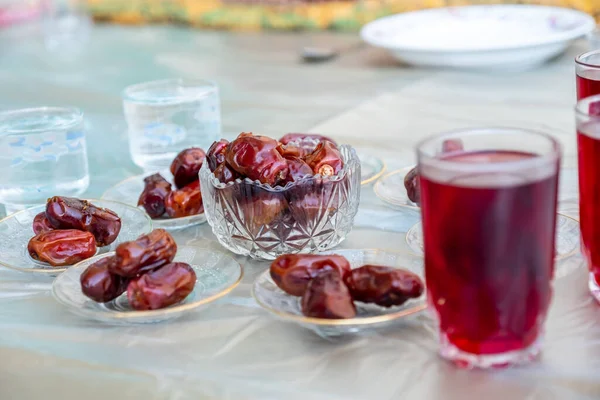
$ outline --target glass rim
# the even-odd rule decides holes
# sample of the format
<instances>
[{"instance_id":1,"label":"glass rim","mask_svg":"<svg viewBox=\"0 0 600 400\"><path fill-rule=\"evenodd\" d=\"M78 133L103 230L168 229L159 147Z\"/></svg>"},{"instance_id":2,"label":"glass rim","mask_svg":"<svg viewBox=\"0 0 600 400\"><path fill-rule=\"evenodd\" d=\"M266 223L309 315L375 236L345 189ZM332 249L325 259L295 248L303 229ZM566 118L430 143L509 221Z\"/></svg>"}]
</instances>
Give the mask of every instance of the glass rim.
<instances>
[{"instance_id":1,"label":"glass rim","mask_svg":"<svg viewBox=\"0 0 600 400\"><path fill-rule=\"evenodd\" d=\"M583 61L586 57L588 57L592 55L600 55L600 49L596 49L596 50L587 51L587 52L580 54L579 55L575 57L575 63L579 65L588 67L592 68L596 68L600 69L600 63L596 64L593 64Z\"/></svg>"},{"instance_id":2,"label":"glass rim","mask_svg":"<svg viewBox=\"0 0 600 400\"><path fill-rule=\"evenodd\" d=\"M147 101L141 99L134 94L142 90L155 89L169 87L195 86L202 87L209 90L210 93L218 92L219 87L215 81L208 79L168 78L170 79L166 79L147 81L138 83L127 86L122 92L122 96L123 100L138 103L147 103ZM194 95L188 95L186 96L173 96L175 102L185 101L198 98L200 96ZM207 92L206 90L202 92L203 96Z\"/></svg>"},{"instance_id":3,"label":"glass rim","mask_svg":"<svg viewBox=\"0 0 600 400\"><path fill-rule=\"evenodd\" d=\"M55 107L46 106L42 107L37 107L27 108L8 110L0 112L0 121L10 120L16 117L39 114L40 115L47 115L60 113L67 114L71 114L72 119L59 126L52 129L55 130L60 129L62 130L71 128L83 122L83 114L82 110L76 107ZM10 135L15 134L36 133L48 131L48 128L32 128L28 129L16 128L3 128L0 131L0 135L5 134Z\"/></svg>"},{"instance_id":4,"label":"glass rim","mask_svg":"<svg viewBox=\"0 0 600 400\"><path fill-rule=\"evenodd\" d=\"M417 166L423 165L423 160L435 160L436 167L457 170L471 171L474 169L481 172L486 172L497 171L499 168L505 170L529 168L533 168L550 163L558 161L562 153L562 147L559 141L549 134L532 129L526 128L500 127L486 127L482 128L466 128L447 131L430 136L418 142L416 146L417 158ZM552 148L545 154L533 153L535 157L525 158L520 160L480 163L474 163L453 161L429 155L422 148L436 142L442 143L445 139L459 139L466 136L482 136L494 134L514 135L518 135L526 133L545 139L551 144ZM491 146L489 150L495 150Z\"/></svg>"},{"instance_id":5,"label":"glass rim","mask_svg":"<svg viewBox=\"0 0 600 400\"><path fill-rule=\"evenodd\" d=\"M589 107L584 107L584 105L588 105L595 101L600 102L600 93L595 95L589 96L578 100L574 108L576 114L582 116L593 119L600 119L600 115L594 115L589 113Z\"/></svg>"}]
</instances>

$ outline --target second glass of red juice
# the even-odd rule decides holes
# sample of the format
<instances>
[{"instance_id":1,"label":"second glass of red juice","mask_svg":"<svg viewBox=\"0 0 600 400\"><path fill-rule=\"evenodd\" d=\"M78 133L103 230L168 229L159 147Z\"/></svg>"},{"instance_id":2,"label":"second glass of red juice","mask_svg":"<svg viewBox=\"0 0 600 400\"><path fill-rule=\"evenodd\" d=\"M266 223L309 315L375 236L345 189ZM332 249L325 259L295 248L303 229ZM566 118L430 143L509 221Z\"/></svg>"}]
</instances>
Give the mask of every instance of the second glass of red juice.
<instances>
[{"instance_id":1,"label":"second glass of red juice","mask_svg":"<svg viewBox=\"0 0 600 400\"><path fill-rule=\"evenodd\" d=\"M561 152L559 143L548 135L521 129L478 129L453 132L432 137L420 143L417 150L421 189L421 203L425 251L425 270L429 303L438 315L441 355L462 367L503 367L530 361L539 354L545 320L552 297L558 177ZM464 150L447 153L441 151L443 143L448 140L461 140Z\"/></svg>"},{"instance_id":2,"label":"second glass of red juice","mask_svg":"<svg viewBox=\"0 0 600 400\"><path fill-rule=\"evenodd\" d=\"M590 292L600 303L600 94L582 99L577 103L576 110L578 158L580 225L582 244L582 250L590 270L589 285Z\"/></svg>"},{"instance_id":3,"label":"second glass of red juice","mask_svg":"<svg viewBox=\"0 0 600 400\"><path fill-rule=\"evenodd\" d=\"M577 101L593 95L600 94L600 50L594 50L577 56L575 60L576 66L576 75Z\"/></svg>"}]
</instances>

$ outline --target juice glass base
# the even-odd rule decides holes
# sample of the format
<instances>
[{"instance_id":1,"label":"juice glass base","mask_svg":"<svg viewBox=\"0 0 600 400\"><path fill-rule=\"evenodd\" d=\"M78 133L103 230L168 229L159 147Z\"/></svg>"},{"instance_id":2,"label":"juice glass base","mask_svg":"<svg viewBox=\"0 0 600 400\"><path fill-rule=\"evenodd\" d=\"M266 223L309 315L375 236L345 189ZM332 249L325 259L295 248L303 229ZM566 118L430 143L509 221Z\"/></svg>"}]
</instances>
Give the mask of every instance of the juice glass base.
<instances>
[{"instance_id":1,"label":"juice glass base","mask_svg":"<svg viewBox=\"0 0 600 400\"><path fill-rule=\"evenodd\" d=\"M440 348L439 352L442 357L450 361L458 367L466 369L476 369L505 368L529 363L535 360L540 353L543 340L543 335L541 335L529 346L523 349L510 351L504 353L492 354L474 354L463 351L453 345L442 332L440 335Z\"/></svg>"},{"instance_id":2,"label":"juice glass base","mask_svg":"<svg viewBox=\"0 0 600 400\"><path fill-rule=\"evenodd\" d=\"M590 272L588 285L590 292L599 304L600 302L600 285L598 285L593 273Z\"/></svg>"}]
</instances>

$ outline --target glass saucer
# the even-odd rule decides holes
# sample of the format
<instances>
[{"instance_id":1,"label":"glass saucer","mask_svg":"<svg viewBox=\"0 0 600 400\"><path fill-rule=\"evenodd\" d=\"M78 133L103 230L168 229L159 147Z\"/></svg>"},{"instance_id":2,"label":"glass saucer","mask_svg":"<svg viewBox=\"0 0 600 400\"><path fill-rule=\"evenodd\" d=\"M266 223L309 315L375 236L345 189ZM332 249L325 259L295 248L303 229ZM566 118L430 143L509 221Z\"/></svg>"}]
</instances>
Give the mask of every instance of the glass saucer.
<instances>
[{"instance_id":1,"label":"glass saucer","mask_svg":"<svg viewBox=\"0 0 600 400\"><path fill-rule=\"evenodd\" d=\"M183 301L175 305L160 310L141 311L133 310L129 304L125 293L109 303L98 303L88 298L81 292L80 277L87 267L101 258L114 255L114 251L81 262L68 270L55 279L52 288L52 294L57 301L66 307L73 313L80 316L114 324L149 323L160 322L177 318L193 310L206 306L231 292L240 282L243 276L242 267L233 258L222 252L190 246L178 246L178 251L174 261L185 262L191 265L197 276L195 288Z\"/></svg>"},{"instance_id":2,"label":"glass saucer","mask_svg":"<svg viewBox=\"0 0 600 400\"><path fill-rule=\"evenodd\" d=\"M46 209L46 205L40 205L10 215L0 221L0 266L25 272L54 276L63 272L69 267L54 267L46 263L35 260L29 255L27 248L29 240L34 236L32 225L35 216ZM88 199L91 203L99 207L107 208L117 213L122 222L121 230L116 240L111 245L99 248L97 254L102 254L114 250L118 244L135 239L141 235L152 231L152 222L145 212L137 208L119 202L94 199Z\"/></svg>"},{"instance_id":3,"label":"glass saucer","mask_svg":"<svg viewBox=\"0 0 600 400\"><path fill-rule=\"evenodd\" d=\"M386 169L386 165L384 161L376 157L369 154L361 153L359 153L357 151L361 166L361 185L366 185L374 182L382 176Z\"/></svg>"},{"instance_id":4,"label":"glass saucer","mask_svg":"<svg viewBox=\"0 0 600 400\"><path fill-rule=\"evenodd\" d=\"M580 249L580 229L578 221L565 215L557 214L556 248L556 267L555 277L559 278L567 275L575 269L580 264L564 263L562 261L578 253ZM406 235L406 241L411 250L421 257L424 255L424 240L423 236L422 223L419 222L410 228Z\"/></svg>"},{"instance_id":5,"label":"glass saucer","mask_svg":"<svg viewBox=\"0 0 600 400\"><path fill-rule=\"evenodd\" d=\"M387 204L395 208L397 207L415 209L419 209L419 206L408 198L404 183L404 179L407 173L415 167L413 166L409 166L404 168L390 172L384 176L375 184L374 189L375 194L383 201Z\"/></svg>"},{"instance_id":6,"label":"glass saucer","mask_svg":"<svg viewBox=\"0 0 600 400\"><path fill-rule=\"evenodd\" d=\"M351 319L325 319L306 317L301 313L300 297L291 296L276 286L271 277L269 268L255 280L251 293L259 305L272 314L284 320L296 323L303 327L314 331L321 336L335 336L355 333L368 329L384 327L398 320L418 313L426 309L426 297L424 293L419 299L412 299L400 306L387 308L371 304L356 302L357 316ZM337 254L346 257L354 269L366 264L374 264L407 269L417 274L424 280L423 259L411 254L374 249L358 250L351 249L325 252L320 254Z\"/></svg>"},{"instance_id":7,"label":"glass saucer","mask_svg":"<svg viewBox=\"0 0 600 400\"><path fill-rule=\"evenodd\" d=\"M152 174L150 172L145 174L136 176L125 179L109 189L102 195L102 199L120 201L130 205L136 207L138 202L139 197L144 188L144 178ZM168 230L180 229L206 222L205 213L179 218L158 218L152 220L154 228L160 228ZM173 177L169 170L158 171L168 182L173 182ZM140 207L143 212L144 210Z\"/></svg>"}]
</instances>

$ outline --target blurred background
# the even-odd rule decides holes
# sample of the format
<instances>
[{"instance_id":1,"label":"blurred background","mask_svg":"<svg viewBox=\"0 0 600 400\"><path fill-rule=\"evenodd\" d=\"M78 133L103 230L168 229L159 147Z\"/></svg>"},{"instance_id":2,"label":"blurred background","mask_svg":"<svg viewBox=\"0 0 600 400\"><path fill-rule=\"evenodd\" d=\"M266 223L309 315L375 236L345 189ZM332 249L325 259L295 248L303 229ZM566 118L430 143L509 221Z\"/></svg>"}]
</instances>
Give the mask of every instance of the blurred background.
<instances>
[{"instance_id":1,"label":"blurred background","mask_svg":"<svg viewBox=\"0 0 600 400\"><path fill-rule=\"evenodd\" d=\"M62 3L87 9L92 18L97 21L134 25L156 23L170 23L183 24L201 28L254 31L263 30L311 30L358 31L362 25L383 16L417 9L475 4L536 4L567 7L577 9L593 15L597 18L600 8L600 0L421 0L0 0L0 27L40 17L45 9L58 7Z\"/></svg>"}]
</instances>

